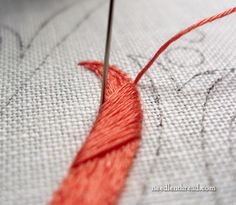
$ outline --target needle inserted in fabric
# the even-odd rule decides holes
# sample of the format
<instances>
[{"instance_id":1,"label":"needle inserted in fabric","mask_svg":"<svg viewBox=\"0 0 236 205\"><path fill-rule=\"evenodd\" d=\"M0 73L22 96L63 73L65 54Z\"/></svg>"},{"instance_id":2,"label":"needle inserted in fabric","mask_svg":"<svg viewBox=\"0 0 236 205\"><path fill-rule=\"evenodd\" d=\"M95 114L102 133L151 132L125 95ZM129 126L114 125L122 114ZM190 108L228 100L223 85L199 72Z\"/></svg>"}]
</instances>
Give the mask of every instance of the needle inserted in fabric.
<instances>
[{"instance_id":1,"label":"needle inserted in fabric","mask_svg":"<svg viewBox=\"0 0 236 205\"><path fill-rule=\"evenodd\" d=\"M108 71L109 64L110 48L111 43L112 29L113 15L114 1L116 0L110 0L109 12L108 19L107 31L106 42L105 50L104 61L103 78L102 83L101 100L101 105L102 105L105 99L105 95L106 83Z\"/></svg>"}]
</instances>

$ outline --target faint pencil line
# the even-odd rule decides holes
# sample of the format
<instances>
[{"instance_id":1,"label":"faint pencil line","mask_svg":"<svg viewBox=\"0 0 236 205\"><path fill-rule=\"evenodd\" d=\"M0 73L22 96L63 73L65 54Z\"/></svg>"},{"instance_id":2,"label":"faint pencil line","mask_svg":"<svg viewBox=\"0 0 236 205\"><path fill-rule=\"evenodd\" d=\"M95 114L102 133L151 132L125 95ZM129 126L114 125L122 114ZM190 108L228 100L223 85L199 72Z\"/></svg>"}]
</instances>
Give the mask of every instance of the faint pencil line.
<instances>
[{"instance_id":1,"label":"faint pencil line","mask_svg":"<svg viewBox=\"0 0 236 205\"><path fill-rule=\"evenodd\" d=\"M172 72L168 69L160 62L155 62L159 67L160 65L162 69L167 72L167 73L169 77L172 81L176 87L177 91L179 87L179 86L176 79L174 77ZM143 68L143 64L142 66L141 63L135 58L141 58L147 60L148 58L141 55L128 55L126 56L132 60L137 63L141 70Z\"/></svg>"},{"instance_id":2,"label":"faint pencil line","mask_svg":"<svg viewBox=\"0 0 236 205\"><path fill-rule=\"evenodd\" d=\"M187 85L196 78L202 76L207 75L211 75L215 74L215 70L211 71L207 71L198 73L193 76L184 83L180 86L182 87L179 87L177 91L179 91L183 90L186 86Z\"/></svg>"},{"instance_id":3,"label":"faint pencil line","mask_svg":"<svg viewBox=\"0 0 236 205\"><path fill-rule=\"evenodd\" d=\"M203 53L197 48L192 47L188 47L184 46L186 47L176 46L178 47L171 48L167 50L164 54L164 57L167 62L171 64L179 67L184 67L182 68L192 66L198 67L204 64L205 60L205 57ZM198 59L199 57L198 62L196 59L193 64L190 64L178 63L174 61L173 60L171 56L170 58L170 53L174 51L178 51L179 50L188 51L188 52L192 51L196 53L197 55L198 53Z\"/></svg>"},{"instance_id":4,"label":"faint pencil line","mask_svg":"<svg viewBox=\"0 0 236 205\"><path fill-rule=\"evenodd\" d=\"M73 6L80 2L81 1L74 1L62 7L58 10L52 14L46 19L42 22L33 35L26 46L26 50L30 48L31 47L33 42L43 29L54 19L61 14L65 12L71 8Z\"/></svg>"},{"instance_id":5,"label":"faint pencil line","mask_svg":"<svg viewBox=\"0 0 236 205\"><path fill-rule=\"evenodd\" d=\"M202 116L201 121L201 128L200 132L201 140L201 148L203 152L204 156L206 154L205 151L206 146L205 141L204 134L205 136L205 128L204 124L206 120L206 110L209 99L215 89L219 83L225 80L229 75L235 71L234 67L233 69L232 67L226 74L219 78L215 80L213 84L207 89L205 100L203 104ZM213 177L211 176L210 171L210 165L208 161L207 161L205 157L203 157L206 174L207 179L210 186L215 186ZM217 194L218 193L214 192L215 204L220 204L220 202L217 196Z\"/></svg>"},{"instance_id":6,"label":"faint pencil line","mask_svg":"<svg viewBox=\"0 0 236 205\"><path fill-rule=\"evenodd\" d=\"M24 46L22 39L19 33L15 30L9 26L4 24L0 24L0 28L6 29L7 30L15 36L17 40L19 46L20 54L20 58L22 55L22 53ZM2 44L3 39L2 41L3 38L1 36L1 40L0 40Z\"/></svg>"},{"instance_id":7,"label":"faint pencil line","mask_svg":"<svg viewBox=\"0 0 236 205\"><path fill-rule=\"evenodd\" d=\"M105 0L101 2L100 2L87 13L74 27L71 31L62 38L51 50L44 58L36 69L34 69L28 78L24 80L24 83L22 83L15 93L11 96L3 109L1 109L0 114L1 117L3 115L3 111L18 94L23 88L23 87L27 85L28 81L30 81L33 76L37 73L46 62L49 57L50 57L51 53L65 42L69 37L71 35L92 15L95 11L103 6L106 2Z\"/></svg>"},{"instance_id":8,"label":"faint pencil line","mask_svg":"<svg viewBox=\"0 0 236 205\"><path fill-rule=\"evenodd\" d=\"M185 37L181 39L190 43L199 43L204 41L206 34L202 31L198 29L194 30L196 31L192 31L193 33L197 33L199 37L200 38L190 39L186 37Z\"/></svg>"},{"instance_id":9,"label":"faint pencil line","mask_svg":"<svg viewBox=\"0 0 236 205\"><path fill-rule=\"evenodd\" d=\"M229 149L229 153L231 158L235 161L236 161L236 158L233 153L233 145L234 145L232 140L231 140L233 129L233 125L236 119L236 113L230 120L229 135L228 134Z\"/></svg>"}]
</instances>

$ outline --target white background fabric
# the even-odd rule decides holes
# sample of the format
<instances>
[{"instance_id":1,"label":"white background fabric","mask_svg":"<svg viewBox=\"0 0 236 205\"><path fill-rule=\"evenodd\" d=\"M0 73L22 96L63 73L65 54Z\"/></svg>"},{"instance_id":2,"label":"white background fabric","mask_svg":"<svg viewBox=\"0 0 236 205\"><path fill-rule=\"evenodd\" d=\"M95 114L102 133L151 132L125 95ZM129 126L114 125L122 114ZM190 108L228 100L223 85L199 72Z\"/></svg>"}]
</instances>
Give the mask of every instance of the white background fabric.
<instances>
[{"instance_id":1,"label":"white background fabric","mask_svg":"<svg viewBox=\"0 0 236 205\"><path fill-rule=\"evenodd\" d=\"M108 1L103 0L0 0L0 205L39 205L47 203L65 175L76 153L82 145L96 117L99 105L101 83L94 74L76 65L79 61L90 59L103 60ZM235 79L236 67L236 23L236 14L230 16L192 32L172 45L152 67L138 85L144 112L144 119L141 146L120 201L119 205L177 205L194 204L222 205L236 203L236 116L236 83ZM134 78L141 68L164 42L175 33L196 21L234 6L236 1L208 0L177 0L173 1L155 0L117 0L115 6L115 17L111 58L111 63L118 66ZM152 192L152 187L166 184L191 186L198 184L216 186L218 192L180 193L162 193Z\"/></svg>"}]
</instances>

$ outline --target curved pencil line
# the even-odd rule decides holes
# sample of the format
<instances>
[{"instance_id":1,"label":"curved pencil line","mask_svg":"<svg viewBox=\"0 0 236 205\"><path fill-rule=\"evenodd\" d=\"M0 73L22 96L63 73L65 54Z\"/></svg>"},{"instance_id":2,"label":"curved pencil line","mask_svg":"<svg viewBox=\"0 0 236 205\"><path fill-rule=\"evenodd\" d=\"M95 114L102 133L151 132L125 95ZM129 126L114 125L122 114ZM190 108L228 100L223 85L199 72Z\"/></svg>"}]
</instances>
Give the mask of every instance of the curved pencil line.
<instances>
[{"instance_id":1,"label":"curved pencil line","mask_svg":"<svg viewBox=\"0 0 236 205\"><path fill-rule=\"evenodd\" d=\"M223 71L232 71L232 69L229 70L224 68L225 69L219 70L220 69L209 70L202 72L198 73L193 76L188 80L180 87L179 88L177 91L182 91L186 86L187 85L192 81L197 78L201 76L212 75L216 74L216 72Z\"/></svg>"},{"instance_id":2,"label":"curved pencil line","mask_svg":"<svg viewBox=\"0 0 236 205\"><path fill-rule=\"evenodd\" d=\"M233 141L231 139L233 131L233 124L235 123L236 119L236 114L230 119L230 123L229 123L230 125L228 137L229 147L229 153L231 157L235 162L236 160L236 156L234 156L233 151Z\"/></svg>"},{"instance_id":3,"label":"curved pencil line","mask_svg":"<svg viewBox=\"0 0 236 205\"><path fill-rule=\"evenodd\" d=\"M217 70L211 70L213 71L209 70L206 70L208 71L198 73L193 76L188 80L184 83L183 83L181 87L179 87L177 91L179 91L183 90L186 86L187 85L192 81L197 78L201 76L212 75L214 75L216 71Z\"/></svg>"},{"instance_id":4,"label":"curved pencil line","mask_svg":"<svg viewBox=\"0 0 236 205\"><path fill-rule=\"evenodd\" d=\"M168 75L171 80L172 80L176 87L177 90L179 86L176 79L174 77L170 69L167 69L162 63L157 61L158 62L154 62L158 65L156 66L161 66L161 70L162 69L167 72ZM148 59L148 57L146 57L139 55L127 55L127 57L131 59L134 62L141 68L142 68L142 66L138 59L137 58Z\"/></svg>"},{"instance_id":5,"label":"curved pencil line","mask_svg":"<svg viewBox=\"0 0 236 205\"><path fill-rule=\"evenodd\" d=\"M206 36L204 32L198 29L197 30L196 28L195 33L198 33L199 37L200 35L199 39L195 39L187 38L188 37L181 39L184 41L191 43L200 43L204 41L205 37Z\"/></svg>"},{"instance_id":6,"label":"curved pencil line","mask_svg":"<svg viewBox=\"0 0 236 205\"><path fill-rule=\"evenodd\" d=\"M16 38L19 45L19 48L20 52L22 52L24 47L22 39L19 33L15 30L9 26L4 24L0 24L0 29L2 28L7 30L13 34ZM2 39L1 37L1 41L2 43ZM19 54L21 55L23 54Z\"/></svg>"},{"instance_id":7,"label":"curved pencil line","mask_svg":"<svg viewBox=\"0 0 236 205\"><path fill-rule=\"evenodd\" d=\"M54 19L61 14L65 12L70 9L70 8L80 2L78 1L74 1L70 3L71 4L66 5L58 10L54 13L50 15L47 19L42 22L31 38L26 46L26 48L25 52L31 47L33 42L35 39L46 26Z\"/></svg>"},{"instance_id":8,"label":"curved pencil line","mask_svg":"<svg viewBox=\"0 0 236 205\"><path fill-rule=\"evenodd\" d=\"M164 57L167 62L171 64L176 66L181 67L183 68L192 66L197 67L201 65L205 62L205 57L201 51L197 48L192 47L180 46L176 46L178 47L171 48L164 53ZM177 63L172 60L169 56L169 55L172 51L176 51L177 50L189 51L193 51L198 54L200 59L199 62L198 62L194 64L187 64L185 65L180 63L180 64Z\"/></svg>"},{"instance_id":9,"label":"curved pencil line","mask_svg":"<svg viewBox=\"0 0 236 205\"><path fill-rule=\"evenodd\" d=\"M5 108L7 107L14 98L25 85L27 85L28 81L35 75L46 62L49 57L50 57L51 53L65 42L69 37L72 34L90 17L93 13L94 12L98 9L102 7L106 2L105 0L101 1L103 2L99 2L99 4L89 11L75 26L70 32L63 37L61 41L56 44L51 50L44 58L41 62L38 67L35 68L27 79L21 85L14 94L10 97L5 106ZM0 110L0 116L4 115L3 114L3 110L4 109Z\"/></svg>"},{"instance_id":10,"label":"curved pencil line","mask_svg":"<svg viewBox=\"0 0 236 205\"><path fill-rule=\"evenodd\" d=\"M200 133L201 139L201 148L204 155L205 153L205 136L204 138L205 132L205 128L204 124L206 119L206 110L210 97L217 86L220 83L226 79L230 74L235 72L235 68L231 68L226 74L219 78L215 80L215 81L207 90L206 96L205 99L203 106L202 116L201 121L201 128ZM205 167L206 175L209 185L214 186L214 180L209 171L209 167L210 165L205 157L203 157ZM218 203L217 192L214 192L214 198L216 203Z\"/></svg>"}]
</instances>

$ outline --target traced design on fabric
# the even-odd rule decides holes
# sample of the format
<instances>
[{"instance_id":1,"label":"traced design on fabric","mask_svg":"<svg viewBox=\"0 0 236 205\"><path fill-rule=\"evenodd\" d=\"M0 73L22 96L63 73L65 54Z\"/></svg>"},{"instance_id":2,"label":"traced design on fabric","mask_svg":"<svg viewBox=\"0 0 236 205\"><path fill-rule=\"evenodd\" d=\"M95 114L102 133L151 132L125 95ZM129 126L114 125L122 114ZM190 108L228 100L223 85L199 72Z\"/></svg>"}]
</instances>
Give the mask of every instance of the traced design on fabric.
<instances>
[{"instance_id":1,"label":"traced design on fabric","mask_svg":"<svg viewBox=\"0 0 236 205\"><path fill-rule=\"evenodd\" d=\"M177 81L174 76L171 70L167 68L160 62L156 62L154 63L161 67L161 69L165 70L167 73L170 79L172 80L176 87L176 90L178 90L180 86L178 85ZM139 66L139 68L142 68L143 66L138 59L140 58L146 60L150 60L150 58L140 55L130 55L132 54L126 56L129 58Z\"/></svg>"},{"instance_id":2,"label":"traced design on fabric","mask_svg":"<svg viewBox=\"0 0 236 205\"><path fill-rule=\"evenodd\" d=\"M7 102L5 106L1 111L0 109L0 117L3 113L3 110L6 109L6 108L11 102L18 94L27 84L32 78L40 69L46 62L49 57L50 57L51 53L63 44L70 36L71 35L87 20L88 20L91 15L98 9L102 7L106 2L107 1L102 1L94 7L76 24L71 31L64 36L51 50L43 59L39 65L39 66L34 69L31 73L28 78L24 80L24 81L19 87L14 94L10 96L8 101Z\"/></svg>"},{"instance_id":3,"label":"traced design on fabric","mask_svg":"<svg viewBox=\"0 0 236 205\"><path fill-rule=\"evenodd\" d=\"M201 128L200 132L201 140L201 148L204 156L206 155L205 151L206 145L205 138L204 133L205 135L205 127L204 125L206 117L206 110L208 103L209 100L214 91L218 84L225 80L228 77L233 73L235 72L235 68L231 68L226 74L214 81L214 82L207 90L205 100L203 104L202 116L201 121ZM214 180L211 174L210 173L210 165L208 161L207 161L205 157L203 157L207 179L210 186L215 186ZM213 192L215 201L216 204L220 204L217 196L217 192Z\"/></svg>"},{"instance_id":4,"label":"traced design on fabric","mask_svg":"<svg viewBox=\"0 0 236 205\"><path fill-rule=\"evenodd\" d=\"M30 48L31 47L33 42L35 39L46 26L55 18L66 11L70 9L70 8L78 3L81 3L81 1L74 1L70 3L69 4L64 6L52 14L46 19L42 22L33 35L26 46L26 50Z\"/></svg>"},{"instance_id":5,"label":"traced design on fabric","mask_svg":"<svg viewBox=\"0 0 236 205\"><path fill-rule=\"evenodd\" d=\"M231 157L235 162L236 160L236 156L233 151L234 147L232 146L235 146L234 143L231 138L234 136L232 136L234 127L233 126L236 120L236 114L230 119L230 123L229 123L230 125L228 138L229 144L229 153Z\"/></svg>"},{"instance_id":6,"label":"traced design on fabric","mask_svg":"<svg viewBox=\"0 0 236 205\"><path fill-rule=\"evenodd\" d=\"M181 40L191 43L198 43L203 42L206 36L204 32L198 29L197 29L192 32L190 33L195 35L193 38L188 36L183 37L183 39Z\"/></svg>"},{"instance_id":7,"label":"traced design on fabric","mask_svg":"<svg viewBox=\"0 0 236 205\"><path fill-rule=\"evenodd\" d=\"M19 33L15 30L9 26L8 25L0 24L0 30L3 29L4 29L8 31L16 37L18 44L18 45L20 52L20 56L19 56L20 58L23 54L22 51L23 53L23 49L24 47L22 39ZM1 44L3 40L3 39L0 35L0 46Z\"/></svg>"},{"instance_id":8,"label":"traced design on fabric","mask_svg":"<svg viewBox=\"0 0 236 205\"><path fill-rule=\"evenodd\" d=\"M181 67L186 67L193 66L197 67L203 64L205 60L205 58L201 51L199 49L187 47L174 47L176 48L171 48L166 51L164 55L164 57L166 60L168 62L174 65ZM172 57L169 56L174 55L175 52L179 52L183 51L187 53L192 53L194 61L193 60L192 64L188 64L185 62L187 62L186 60L181 63L180 63L177 61Z\"/></svg>"},{"instance_id":9,"label":"traced design on fabric","mask_svg":"<svg viewBox=\"0 0 236 205\"><path fill-rule=\"evenodd\" d=\"M181 87L179 87L177 91L180 91L184 89L186 85L187 85L197 78L202 76L209 75L214 75L216 72L216 70L211 70L213 71L206 70L208 71L198 73L193 76L188 80L184 83L183 83Z\"/></svg>"}]
</instances>

